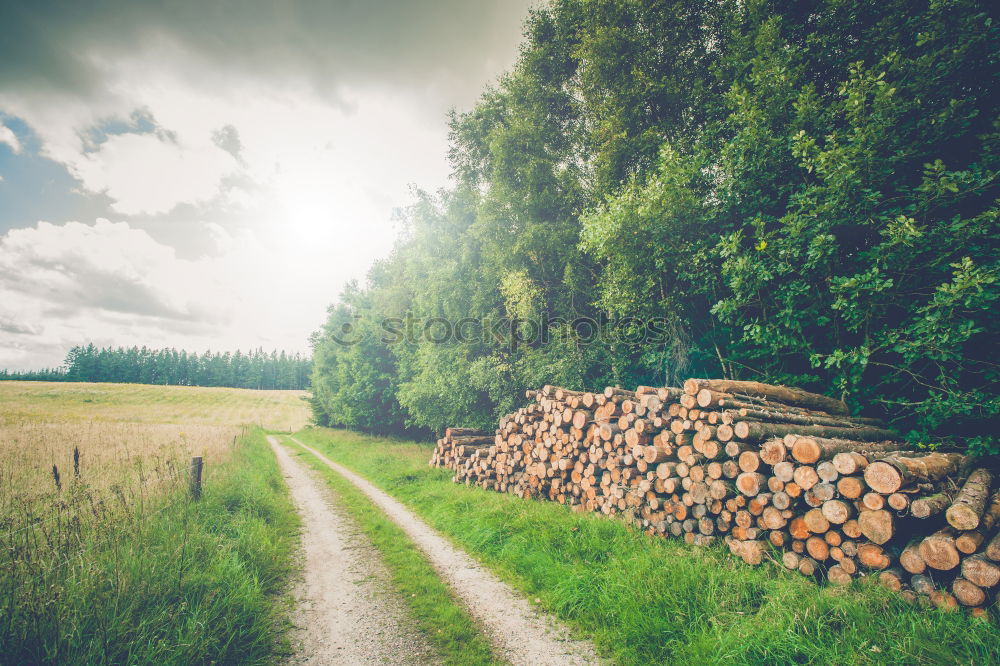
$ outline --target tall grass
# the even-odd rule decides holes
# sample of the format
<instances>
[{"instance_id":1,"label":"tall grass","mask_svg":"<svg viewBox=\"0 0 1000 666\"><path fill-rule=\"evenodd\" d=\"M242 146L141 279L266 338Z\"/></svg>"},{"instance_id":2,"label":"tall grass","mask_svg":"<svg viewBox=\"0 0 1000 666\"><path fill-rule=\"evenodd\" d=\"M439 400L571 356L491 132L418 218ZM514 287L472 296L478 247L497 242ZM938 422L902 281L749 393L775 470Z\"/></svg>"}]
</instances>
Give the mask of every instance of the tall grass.
<instances>
[{"instance_id":1,"label":"tall grass","mask_svg":"<svg viewBox=\"0 0 1000 666\"><path fill-rule=\"evenodd\" d=\"M140 502L122 494L117 507L95 508L91 526L47 518L47 523L31 525L19 535L31 535L25 542L7 541L0 576L0 659L5 663L150 663L173 664L206 663L263 663L284 650L284 616L278 597L290 573L299 520L286 494L281 474L260 430L254 430L237 439L226 461L206 468L202 500L190 501L183 478ZM59 548L41 543L42 525L63 536Z\"/></svg>"},{"instance_id":2,"label":"tall grass","mask_svg":"<svg viewBox=\"0 0 1000 666\"><path fill-rule=\"evenodd\" d=\"M674 663L715 663L738 664L781 663L849 664L990 663L1000 662L1000 632L994 620L978 620L966 614L916 608L876 585L857 583L848 588L821 587L773 563L753 568L732 557L723 546L701 549L645 535L617 520L571 513L566 507L453 484L450 471L426 466L433 446L377 439L342 431L312 428L296 435L333 459L363 475L411 507L428 522L474 554L523 592L541 599L543 606L591 636L603 653L623 664Z\"/></svg>"}]
</instances>

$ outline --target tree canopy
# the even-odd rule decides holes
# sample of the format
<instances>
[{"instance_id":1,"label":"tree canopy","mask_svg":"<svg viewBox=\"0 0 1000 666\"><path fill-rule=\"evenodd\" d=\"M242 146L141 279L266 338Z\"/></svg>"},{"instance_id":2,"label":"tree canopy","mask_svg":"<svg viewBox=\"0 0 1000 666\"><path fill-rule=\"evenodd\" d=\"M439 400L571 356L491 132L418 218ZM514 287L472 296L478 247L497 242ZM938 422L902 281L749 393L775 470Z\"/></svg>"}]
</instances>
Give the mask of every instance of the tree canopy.
<instances>
[{"instance_id":1,"label":"tree canopy","mask_svg":"<svg viewBox=\"0 0 1000 666\"><path fill-rule=\"evenodd\" d=\"M686 376L721 376L793 384L846 399L856 411L885 414L917 441L955 440L978 452L994 451L1000 369L992 353L997 339L1000 97L996 96L1000 37L993 3L969 1L652 2L635 0L556 0L530 13L518 63L469 110L450 117L454 188L434 194L421 193L402 215L406 227L391 256L374 267L364 285L351 285L314 338L314 407L318 421L377 431L488 424L517 405L524 389L548 383L583 389L612 384L671 384Z\"/></svg>"}]
</instances>

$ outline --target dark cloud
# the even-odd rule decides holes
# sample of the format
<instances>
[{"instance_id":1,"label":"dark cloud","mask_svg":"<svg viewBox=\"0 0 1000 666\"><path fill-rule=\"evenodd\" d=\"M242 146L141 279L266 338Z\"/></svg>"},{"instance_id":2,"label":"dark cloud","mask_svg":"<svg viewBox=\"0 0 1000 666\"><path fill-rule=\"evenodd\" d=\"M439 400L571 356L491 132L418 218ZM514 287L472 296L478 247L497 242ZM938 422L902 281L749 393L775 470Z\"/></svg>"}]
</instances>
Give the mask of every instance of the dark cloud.
<instances>
[{"instance_id":1,"label":"dark cloud","mask_svg":"<svg viewBox=\"0 0 1000 666\"><path fill-rule=\"evenodd\" d=\"M58 280L25 282L18 274L0 271L0 288L16 289L22 295L35 297L48 304L47 315L61 318L76 315L95 309L132 315L177 320L196 320L208 313L178 307L169 303L157 287L134 277L105 271L89 262L86 258L66 255L57 262L42 261L35 258L25 258L17 265L23 269L43 269L47 273L60 276ZM6 327L7 332L16 332Z\"/></svg>"},{"instance_id":2,"label":"dark cloud","mask_svg":"<svg viewBox=\"0 0 1000 666\"><path fill-rule=\"evenodd\" d=\"M212 137L213 141L218 147L232 155L236 159L242 162L241 154L242 146L239 136L238 130L232 125L227 125L214 132Z\"/></svg>"},{"instance_id":3,"label":"dark cloud","mask_svg":"<svg viewBox=\"0 0 1000 666\"><path fill-rule=\"evenodd\" d=\"M302 76L318 90L334 93L339 85L374 81L398 86L445 87L463 102L482 88L484 78L497 72L497 60L507 65L531 0L436 0L428 3L409 0L227 0L164 2L138 2L131 0L65 1L61 2L1 0L0 17L4 37L0 40L0 81L4 88L53 89L85 96L101 93L105 63L141 53L165 41L179 44L185 53L210 66L198 74L211 77L241 72L253 76Z\"/></svg>"},{"instance_id":4,"label":"dark cloud","mask_svg":"<svg viewBox=\"0 0 1000 666\"><path fill-rule=\"evenodd\" d=\"M32 325L30 322L20 321L13 317L6 315L0 314L0 332L3 332L18 335L34 335L41 331L40 327Z\"/></svg>"}]
</instances>

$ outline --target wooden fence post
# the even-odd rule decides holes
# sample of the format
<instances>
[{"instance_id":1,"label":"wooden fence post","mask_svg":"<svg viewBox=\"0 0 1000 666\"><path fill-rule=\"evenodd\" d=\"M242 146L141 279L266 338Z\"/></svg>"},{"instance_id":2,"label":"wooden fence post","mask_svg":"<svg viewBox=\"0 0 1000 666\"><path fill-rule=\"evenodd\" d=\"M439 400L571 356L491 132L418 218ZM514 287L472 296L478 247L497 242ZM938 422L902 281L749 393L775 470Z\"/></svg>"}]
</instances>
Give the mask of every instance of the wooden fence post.
<instances>
[{"instance_id":1,"label":"wooden fence post","mask_svg":"<svg viewBox=\"0 0 1000 666\"><path fill-rule=\"evenodd\" d=\"M201 484L202 478L203 458L200 456L193 456L191 464L190 489L192 498L196 500L200 499L202 489Z\"/></svg>"}]
</instances>

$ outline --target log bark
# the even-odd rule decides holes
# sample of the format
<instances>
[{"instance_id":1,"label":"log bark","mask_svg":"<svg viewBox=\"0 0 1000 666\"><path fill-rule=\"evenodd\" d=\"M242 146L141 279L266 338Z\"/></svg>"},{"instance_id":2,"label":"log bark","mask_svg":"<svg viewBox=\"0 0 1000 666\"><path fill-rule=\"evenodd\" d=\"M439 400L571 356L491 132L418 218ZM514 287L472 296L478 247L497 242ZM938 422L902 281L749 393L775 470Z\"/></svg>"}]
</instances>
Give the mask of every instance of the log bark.
<instances>
[{"instance_id":1,"label":"log bark","mask_svg":"<svg viewBox=\"0 0 1000 666\"><path fill-rule=\"evenodd\" d=\"M795 434L804 437L836 438L864 442L875 442L892 439L898 437L897 433L888 430L867 426L854 428L814 425L801 425L745 421L739 421L734 426L734 433L736 437L750 441L759 441L772 437L781 437L791 434ZM800 460L800 462L815 462L818 458L811 460ZM793 457L796 451L793 446Z\"/></svg>"},{"instance_id":2,"label":"log bark","mask_svg":"<svg viewBox=\"0 0 1000 666\"><path fill-rule=\"evenodd\" d=\"M985 534L979 530L973 530L969 531L964 531L956 537L956 547L961 553L970 555L976 552L985 540Z\"/></svg>"},{"instance_id":3,"label":"log bark","mask_svg":"<svg viewBox=\"0 0 1000 666\"><path fill-rule=\"evenodd\" d=\"M896 451L908 448L906 445L891 439L897 435L891 431L869 428L863 430L859 429L854 431L831 434L804 432L800 430L792 430L788 431L799 436L793 441L791 454L799 462L812 464L820 460L833 459L838 453L854 452L859 453L866 452L870 453Z\"/></svg>"},{"instance_id":4,"label":"log bark","mask_svg":"<svg viewBox=\"0 0 1000 666\"><path fill-rule=\"evenodd\" d=\"M919 546L922 539L916 538L911 541L902 551L899 558L900 564L906 571L912 574L921 574L925 572L927 568L926 562L920 554L919 550Z\"/></svg>"},{"instance_id":5,"label":"log bark","mask_svg":"<svg viewBox=\"0 0 1000 666\"><path fill-rule=\"evenodd\" d=\"M928 596L936 590L933 580L929 576L923 575L915 575L911 577L910 583L912 588L919 594Z\"/></svg>"},{"instance_id":6,"label":"log bark","mask_svg":"<svg viewBox=\"0 0 1000 666\"><path fill-rule=\"evenodd\" d=\"M824 415L804 414L774 409L744 407L737 410L729 410L733 417L744 419L803 425L818 425L842 427L856 427L868 425L875 425L881 428L884 424L869 421L865 422L853 420L848 418L840 418Z\"/></svg>"},{"instance_id":7,"label":"log bark","mask_svg":"<svg viewBox=\"0 0 1000 666\"><path fill-rule=\"evenodd\" d=\"M492 433L482 430L470 428L448 427L445 431L445 438L451 438L465 436L490 436Z\"/></svg>"},{"instance_id":8,"label":"log bark","mask_svg":"<svg viewBox=\"0 0 1000 666\"><path fill-rule=\"evenodd\" d=\"M727 393L735 393L756 396L772 401L809 409L815 409L833 414L847 415L849 411L846 404L840 400L790 387L767 384L751 381L716 380L704 379L690 379L684 382L684 389L686 393L693 395L703 389L707 389Z\"/></svg>"},{"instance_id":9,"label":"log bark","mask_svg":"<svg viewBox=\"0 0 1000 666\"><path fill-rule=\"evenodd\" d=\"M985 468L978 468L973 471L968 478L952 504L946 511L946 518L949 524L960 530L971 530L978 527L989 497L993 480L993 475L991 471Z\"/></svg>"},{"instance_id":10,"label":"log bark","mask_svg":"<svg viewBox=\"0 0 1000 666\"><path fill-rule=\"evenodd\" d=\"M798 571L803 575L809 577L815 576L819 568L818 563L810 557L801 557L798 567Z\"/></svg>"},{"instance_id":11,"label":"log bark","mask_svg":"<svg viewBox=\"0 0 1000 666\"><path fill-rule=\"evenodd\" d=\"M892 567L879 573L878 580L881 585L898 592L902 589L908 577L903 570L897 567Z\"/></svg>"},{"instance_id":12,"label":"log bark","mask_svg":"<svg viewBox=\"0 0 1000 666\"><path fill-rule=\"evenodd\" d=\"M997 532L990 541L984 552L989 558L995 561L1000 561L1000 532Z\"/></svg>"},{"instance_id":13,"label":"log bark","mask_svg":"<svg viewBox=\"0 0 1000 666\"><path fill-rule=\"evenodd\" d=\"M986 509L983 515L978 529L985 534L990 533L1000 522L1000 488L994 492Z\"/></svg>"},{"instance_id":14,"label":"log bark","mask_svg":"<svg viewBox=\"0 0 1000 666\"><path fill-rule=\"evenodd\" d=\"M944 512L951 504L952 500L950 494L944 492L940 492L930 496L917 499L911 502L910 507L910 514L917 518L926 519Z\"/></svg>"},{"instance_id":15,"label":"log bark","mask_svg":"<svg viewBox=\"0 0 1000 666\"><path fill-rule=\"evenodd\" d=\"M870 464L865 471L864 477L866 482L875 491L886 495L896 492L905 486L919 482L933 482L959 470L965 461L965 456L955 453L933 453L920 457L911 457L900 455L889 456Z\"/></svg>"}]
</instances>

